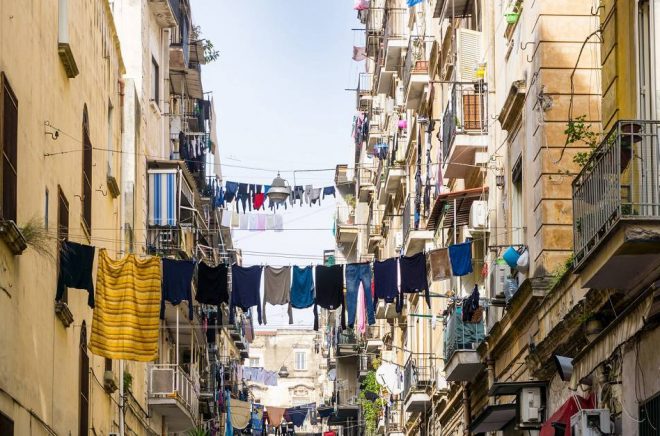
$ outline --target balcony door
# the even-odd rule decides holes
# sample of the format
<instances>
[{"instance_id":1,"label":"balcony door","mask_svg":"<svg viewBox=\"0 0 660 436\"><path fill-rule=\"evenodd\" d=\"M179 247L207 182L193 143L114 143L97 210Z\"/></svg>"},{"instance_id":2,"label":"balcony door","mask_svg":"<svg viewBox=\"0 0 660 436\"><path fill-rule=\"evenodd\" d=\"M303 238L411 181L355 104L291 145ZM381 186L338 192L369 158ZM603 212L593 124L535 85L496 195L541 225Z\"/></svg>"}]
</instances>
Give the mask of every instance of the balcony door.
<instances>
[{"instance_id":1,"label":"balcony door","mask_svg":"<svg viewBox=\"0 0 660 436\"><path fill-rule=\"evenodd\" d=\"M639 95L639 117L643 120L660 120L660 87L658 83L660 76L660 0L639 0L638 5L638 39L637 43L638 55Z\"/></svg>"}]
</instances>

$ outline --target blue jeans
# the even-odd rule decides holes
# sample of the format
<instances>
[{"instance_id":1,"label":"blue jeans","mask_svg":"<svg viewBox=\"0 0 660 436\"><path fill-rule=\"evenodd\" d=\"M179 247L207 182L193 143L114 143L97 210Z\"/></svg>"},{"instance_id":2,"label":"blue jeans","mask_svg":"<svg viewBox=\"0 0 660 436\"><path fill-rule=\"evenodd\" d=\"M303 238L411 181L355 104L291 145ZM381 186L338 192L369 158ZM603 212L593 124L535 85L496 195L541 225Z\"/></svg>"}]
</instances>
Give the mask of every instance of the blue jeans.
<instances>
[{"instance_id":1,"label":"blue jeans","mask_svg":"<svg viewBox=\"0 0 660 436\"><path fill-rule=\"evenodd\" d=\"M352 328L355 322L359 285L363 284L369 326L375 324L375 316L371 292L371 283L372 277L370 263L359 263L357 264L350 264L346 265L346 301L348 316L348 326Z\"/></svg>"}]
</instances>

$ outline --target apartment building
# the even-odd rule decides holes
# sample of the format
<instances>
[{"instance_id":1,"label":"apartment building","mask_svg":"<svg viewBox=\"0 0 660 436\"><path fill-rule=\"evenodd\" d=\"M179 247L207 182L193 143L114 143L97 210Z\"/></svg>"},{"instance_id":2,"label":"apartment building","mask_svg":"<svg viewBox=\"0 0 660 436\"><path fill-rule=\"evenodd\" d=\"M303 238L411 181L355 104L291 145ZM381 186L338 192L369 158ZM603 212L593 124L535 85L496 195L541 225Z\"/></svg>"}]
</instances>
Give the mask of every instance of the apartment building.
<instances>
[{"instance_id":1,"label":"apartment building","mask_svg":"<svg viewBox=\"0 0 660 436\"><path fill-rule=\"evenodd\" d=\"M429 270L430 308L418 295L408 295L400 313L394 303L380 302L375 311L383 344L378 355L382 362L392 362L401 370L403 391L390 397L377 429L382 434L539 434L553 434L573 425L595 432L593 421L615 434L654 434L659 389L647 374L657 374L657 359L650 350L656 334L658 262L657 231L657 91L655 82L657 1L507 1L439 0L428 2L373 1L357 15L363 26L367 59L356 88L355 161L336 172L347 187L342 204L351 219L337 224L337 253L349 262L378 260L470 242L473 272L437 281ZM477 322L461 320L463 300L477 287L482 315ZM505 258L522 255L521 263L506 264ZM355 377L356 368L344 377ZM579 409L590 409L572 418Z\"/></svg>"},{"instance_id":2,"label":"apartment building","mask_svg":"<svg viewBox=\"0 0 660 436\"><path fill-rule=\"evenodd\" d=\"M217 308L194 304L192 321L188 319L188 302L176 306L166 305L165 319L161 321L158 360L152 363L107 360L87 350L93 314L84 291L70 289L54 304L61 241L67 240L106 249L113 259L129 253L203 261L209 264L240 261L240 253L233 250L229 229L220 226L220 211L213 202L220 174L216 140L212 102L203 93L200 73L204 58L204 43L193 23L189 1L93 1L61 0L46 3L16 1L2 2L0 33L0 141L3 157L0 213L2 274L2 324L6 333L0 340L3 355L0 376L0 434L180 434L196 426L221 427L223 418L216 399L220 383L231 384L233 393L238 393L237 370L246 355L252 333L251 319L241 316L231 325L216 322ZM164 212L156 206L169 202L173 205Z\"/></svg>"}]
</instances>

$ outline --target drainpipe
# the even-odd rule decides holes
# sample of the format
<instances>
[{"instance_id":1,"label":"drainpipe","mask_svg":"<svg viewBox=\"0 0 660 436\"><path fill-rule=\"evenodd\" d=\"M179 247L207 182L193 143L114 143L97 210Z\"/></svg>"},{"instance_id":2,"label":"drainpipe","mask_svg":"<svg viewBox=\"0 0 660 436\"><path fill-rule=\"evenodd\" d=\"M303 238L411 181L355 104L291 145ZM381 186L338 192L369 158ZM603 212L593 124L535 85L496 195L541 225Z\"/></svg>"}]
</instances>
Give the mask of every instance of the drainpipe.
<instances>
[{"instance_id":1,"label":"drainpipe","mask_svg":"<svg viewBox=\"0 0 660 436\"><path fill-rule=\"evenodd\" d=\"M470 423L470 405L469 390L468 389L469 383L464 381L463 386L463 417L464 431L463 429L464 436L470 436L470 429L469 431Z\"/></svg>"},{"instance_id":2,"label":"drainpipe","mask_svg":"<svg viewBox=\"0 0 660 436\"><path fill-rule=\"evenodd\" d=\"M120 359L119 364L119 435L124 436L125 432L124 417L124 361ZM120 116L124 119L125 82L123 79L119 79L118 84L119 84L120 110ZM120 216L120 222L122 223L120 226L120 251L123 252L123 248L125 245L124 226L125 222L123 212ZM122 212L124 209L124 196L120 195L120 205ZM124 140L123 135L124 133L122 128L121 134L122 136L121 140L122 152L123 150L123 142ZM120 169L120 174L123 173Z\"/></svg>"},{"instance_id":3,"label":"drainpipe","mask_svg":"<svg viewBox=\"0 0 660 436\"><path fill-rule=\"evenodd\" d=\"M120 367L119 388L119 436L125 436L124 410L125 406L124 399L124 392L125 388L124 383L124 361L120 359L119 363Z\"/></svg>"},{"instance_id":4,"label":"drainpipe","mask_svg":"<svg viewBox=\"0 0 660 436\"><path fill-rule=\"evenodd\" d=\"M488 390L492 387L495 381L495 361L488 355L486 360L487 370L488 386ZM490 396L489 397L489 405L495 405L495 398Z\"/></svg>"}]
</instances>

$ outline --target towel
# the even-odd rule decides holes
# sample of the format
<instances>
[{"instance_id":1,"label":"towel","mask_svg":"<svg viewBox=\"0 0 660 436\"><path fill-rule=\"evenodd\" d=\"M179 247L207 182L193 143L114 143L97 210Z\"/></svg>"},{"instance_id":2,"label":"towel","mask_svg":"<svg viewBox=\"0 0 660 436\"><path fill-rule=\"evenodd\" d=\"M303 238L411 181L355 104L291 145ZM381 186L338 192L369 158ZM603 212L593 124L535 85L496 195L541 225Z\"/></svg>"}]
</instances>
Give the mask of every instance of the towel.
<instances>
[{"instance_id":1,"label":"towel","mask_svg":"<svg viewBox=\"0 0 660 436\"><path fill-rule=\"evenodd\" d=\"M71 288L84 289L88 290L88 306L94 308L95 304L94 301L93 268L95 247L68 241L63 241L60 248L60 265L58 277L56 296L56 302L61 300L67 287Z\"/></svg>"},{"instance_id":2,"label":"towel","mask_svg":"<svg viewBox=\"0 0 660 436\"><path fill-rule=\"evenodd\" d=\"M93 315L92 329L89 348L94 354L116 360L121 359L148 362L158 358L159 317L161 298L161 260L157 257L141 259L131 254L117 261L111 259L104 248L99 251L96 290L96 305Z\"/></svg>"},{"instance_id":3,"label":"towel","mask_svg":"<svg viewBox=\"0 0 660 436\"><path fill-rule=\"evenodd\" d=\"M267 215L266 220L266 230L274 230L275 219L274 215Z\"/></svg>"},{"instance_id":4,"label":"towel","mask_svg":"<svg viewBox=\"0 0 660 436\"><path fill-rule=\"evenodd\" d=\"M286 266L279 268L270 266L266 266L264 272L264 297L262 315L263 322L267 324L266 317L266 302L275 305L288 305L288 310L289 324L293 324L292 311L290 300L291 278L291 267Z\"/></svg>"},{"instance_id":5,"label":"towel","mask_svg":"<svg viewBox=\"0 0 660 436\"><path fill-rule=\"evenodd\" d=\"M235 210L231 212L231 227L234 228L238 228L240 225L240 217L238 211Z\"/></svg>"},{"instance_id":6,"label":"towel","mask_svg":"<svg viewBox=\"0 0 660 436\"><path fill-rule=\"evenodd\" d=\"M266 229L266 215L264 214L258 214L257 217L257 230L258 230L262 231Z\"/></svg>"},{"instance_id":7,"label":"towel","mask_svg":"<svg viewBox=\"0 0 660 436\"><path fill-rule=\"evenodd\" d=\"M275 214L274 217L274 230L278 232L283 231L283 216L280 214Z\"/></svg>"},{"instance_id":8,"label":"towel","mask_svg":"<svg viewBox=\"0 0 660 436\"><path fill-rule=\"evenodd\" d=\"M268 420L270 425L277 427L282 423L282 419L285 412L285 408L274 407L268 406L267 408Z\"/></svg>"},{"instance_id":9,"label":"towel","mask_svg":"<svg viewBox=\"0 0 660 436\"><path fill-rule=\"evenodd\" d=\"M244 214L241 214L239 220L240 224L239 225L240 230L248 230L249 222L249 220L248 215Z\"/></svg>"},{"instance_id":10,"label":"towel","mask_svg":"<svg viewBox=\"0 0 660 436\"><path fill-rule=\"evenodd\" d=\"M472 242L464 242L466 243L452 245L448 247L449 256L453 275L456 276L463 276L473 272L471 249Z\"/></svg>"},{"instance_id":11,"label":"towel","mask_svg":"<svg viewBox=\"0 0 660 436\"><path fill-rule=\"evenodd\" d=\"M222 210L221 226L226 228L230 228L231 227L232 219L232 211L231 211L227 209Z\"/></svg>"},{"instance_id":12,"label":"towel","mask_svg":"<svg viewBox=\"0 0 660 436\"><path fill-rule=\"evenodd\" d=\"M257 214L251 214L253 213L249 214L249 221L248 228L250 231L254 231L258 230L258 218Z\"/></svg>"},{"instance_id":13,"label":"towel","mask_svg":"<svg viewBox=\"0 0 660 436\"><path fill-rule=\"evenodd\" d=\"M431 269L431 279L435 281L451 278L451 267L449 259L449 254L447 248L441 248L443 249L433 250L428 254L428 258Z\"/></svg>"},{"instance_id":14,"label":"towel","mask_svg":"<svg viewBox=\"0 0 660 436\"><path fill-rule=\"evenodd\" d=\"M231 421L233 428L241 430L245 429L249 425L251 416L251 403L234 399L231 399Z\"/></svg>"}]
</instances>

